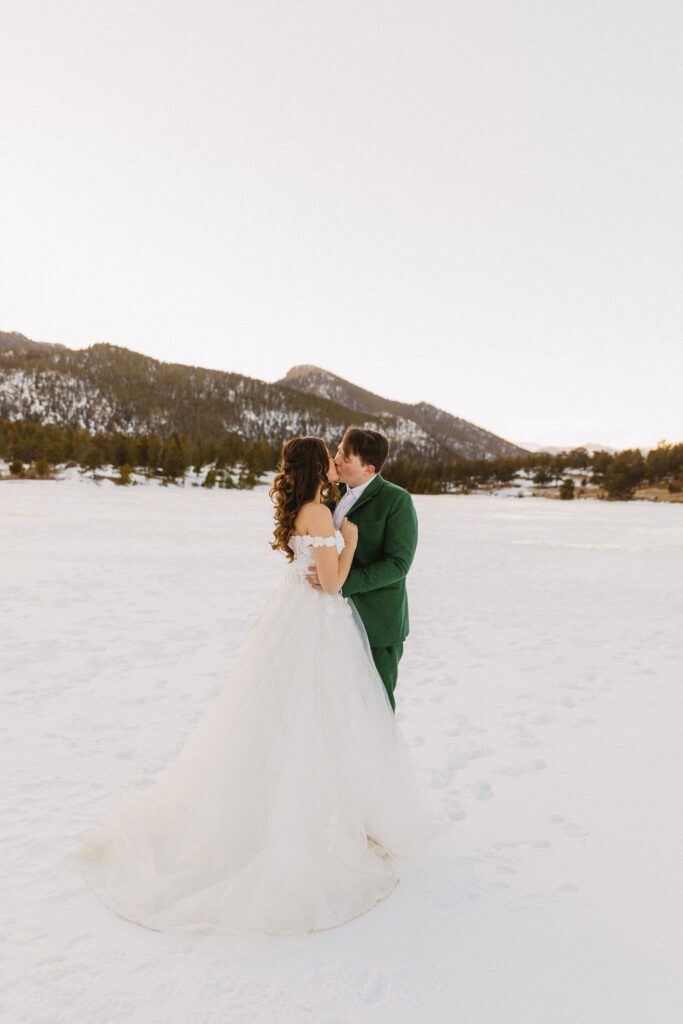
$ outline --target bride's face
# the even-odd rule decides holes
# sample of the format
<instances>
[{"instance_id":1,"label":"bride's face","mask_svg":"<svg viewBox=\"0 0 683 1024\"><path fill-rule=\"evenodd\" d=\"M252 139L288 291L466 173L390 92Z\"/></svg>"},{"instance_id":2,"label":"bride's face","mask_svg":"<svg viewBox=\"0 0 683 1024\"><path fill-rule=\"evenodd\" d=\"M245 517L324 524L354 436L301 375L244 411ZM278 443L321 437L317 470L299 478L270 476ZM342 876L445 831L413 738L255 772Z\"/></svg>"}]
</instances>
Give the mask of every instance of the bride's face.
<instances>
[{"instance_id":1,"label":"bride's face","mask_svg":"<svg viewBox=\"0 0 683 1024\"><path fill-rule=\"evenodd\" d=\"M335 483L339 481L339 474L334 460L328 453L329 459L329 465L327 474L327 478L329 482L333 482Z\"/></svg>"}]
</instances>

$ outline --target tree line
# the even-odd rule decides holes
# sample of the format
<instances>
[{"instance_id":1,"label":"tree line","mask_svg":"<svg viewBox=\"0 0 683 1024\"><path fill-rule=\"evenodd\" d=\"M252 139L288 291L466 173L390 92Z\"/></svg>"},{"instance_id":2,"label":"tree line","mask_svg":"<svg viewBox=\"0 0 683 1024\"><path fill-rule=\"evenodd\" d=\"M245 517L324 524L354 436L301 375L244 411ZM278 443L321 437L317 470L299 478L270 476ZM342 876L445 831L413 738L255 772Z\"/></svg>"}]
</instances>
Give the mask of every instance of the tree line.
<instances>
[{"instance_id":1,"label":"tree line","mask_svg":"<svg viewBox=\"0 0 683 1024\"><path fill-rule=\"evenodd\" d=\"M600 450L590 453L583 447L557 453L539 452L489 459L441 461L416 463L397 458L386 467L382 475L413 493L467 493L490 485L501 486L509 484L522 472L540 486L554 484L560 487L560 498L572 498L575 494L574 474L581 473L583 486L589 483L599 485L610 499L631 499L639 486L665 485L671 493L683 492L683 444L661 443L644 457L639 449L627 449L616 453Z\"/></svg>"},{"instance_id":2,"label":"tree line","mask_svg":"<svg viewBox=\"0 0 683 1024\"><path fill-rule=\"evenodd\" d=\"M276 466L280 450L266 441L246 441L235 433L229 433L219 442L211 440L204 441L200 435L191 439L175 430L165 441L156 434L133 436L116 431L92 434L86 431L24 421L11 421L0 419L0 457L10 464L10 471L16 470L18 475L28 467L33 467L34 475L45 475L57 465L78 465L82 470L96 472L106 466L117 468L127 483L133 470L170 481L181 480L190 469L199 474L207 464L213 471L212 482L230 486L233 482L228 470L239 467L241 486L253 486L261 475Z\"/></svg>"},{"instance_id":3,"label":"tree line","mask_svg":"<svg viewBox=\"0 0 683 1024\"><path fill-rule=\"evenodd\" d=\"M16 476L31 470L31 475L48 475L55 466L71 464L95 473L105 465L118 469L120 482L128 482L133 471L171 481L182 479L189 470L198 474L208 465L205 486L235 486L230 471L239 472L238 486L254 486L260 476L276 468L281 447L265 440L247 441L235 432L225 434L221 440L203 439L200 433L191 437L175 430L166 440L153 433L130 435L117 431L97 433L26 421L0 420L0 455ZM683 491L683 444L661 443L644 456L638 448L618 452L596 451L592 453L581 447L555 454L540 452L486 459L412 460L400 456L389 460L381 475L415 494L467 493L484 487L509 484L522 472L540 486L559 485L561 497L573 497L575 486L569 472L582 474L582 484L598 484L610 498L627 499L642 485L665 485L673 493Z\"/></svg>"}]
</instances>

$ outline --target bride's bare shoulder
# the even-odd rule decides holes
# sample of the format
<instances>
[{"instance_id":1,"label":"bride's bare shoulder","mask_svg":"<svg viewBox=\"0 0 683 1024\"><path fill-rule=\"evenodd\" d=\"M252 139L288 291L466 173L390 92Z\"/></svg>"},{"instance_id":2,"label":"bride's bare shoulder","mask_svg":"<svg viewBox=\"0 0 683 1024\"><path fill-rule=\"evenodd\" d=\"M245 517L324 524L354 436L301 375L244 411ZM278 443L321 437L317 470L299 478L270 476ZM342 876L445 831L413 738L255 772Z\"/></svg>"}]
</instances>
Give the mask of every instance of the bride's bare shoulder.
<instances>
[{"instance_id":1,"label":"bride's bare shoulder","mask_svg":"<svg viewBox=\"0 0 683 1024\"><path fill-rule=\"evenodd\" d=\"M324 536L333 535L334 531L332 513L326 506L317 501L304 503L298 513L295 522L295 533L317 536Z\"/></svg>"}]
</instances>

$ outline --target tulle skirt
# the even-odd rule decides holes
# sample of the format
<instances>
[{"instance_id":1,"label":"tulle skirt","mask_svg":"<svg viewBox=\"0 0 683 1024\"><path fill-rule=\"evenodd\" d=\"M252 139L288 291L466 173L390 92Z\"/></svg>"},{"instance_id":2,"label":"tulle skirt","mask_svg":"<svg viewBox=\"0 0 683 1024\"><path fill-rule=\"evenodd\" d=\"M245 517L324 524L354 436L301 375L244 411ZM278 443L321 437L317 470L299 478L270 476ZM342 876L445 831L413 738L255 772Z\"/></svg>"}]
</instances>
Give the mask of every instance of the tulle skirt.
<instances>
[{"instance_id":1,"label":"tulle skirt","mask_svg":"<svg viewBox=\"0 0 683 1024\"><path fill-rule=\"evenodd\" d=\"M434 816L372 659L364 627L352 603L339 595L329 596L292 579L281 584L248 634L228 680L189 737L179 756L159 774L150 788L129 791L105 823L86 834L79 853L86 881L102 901L123 917L149 928L172 933L245 932L287 934L329 929L364 913L394 890L401 870L426 860L434 834Z\"/></svg>"}]
</instances>

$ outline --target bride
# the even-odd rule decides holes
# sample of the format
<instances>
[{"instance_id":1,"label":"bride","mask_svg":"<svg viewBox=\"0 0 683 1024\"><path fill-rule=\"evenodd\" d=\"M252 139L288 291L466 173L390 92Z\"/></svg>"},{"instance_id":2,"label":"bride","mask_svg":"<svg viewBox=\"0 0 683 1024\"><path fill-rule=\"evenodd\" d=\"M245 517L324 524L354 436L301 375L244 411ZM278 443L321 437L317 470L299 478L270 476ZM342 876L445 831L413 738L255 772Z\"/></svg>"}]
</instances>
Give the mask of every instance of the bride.
<instances>
[{"instance_id":1,"label":"bride","mask_svg":"<svg viewBox=\"0 0 683 1024\"><path fill-rule=\"evenodd\" d=\"M424 859L434 832L432 816L372 656L364 627L352 603L338 593L350 569L359 531L346 519L337 532L325 502L336 495L337 469L322 439L296 436L283 445L279 470L270 493L275 505L275 549L283 551L291 564L247 636L229 679L190 735L179 756L159 774L150 788L129 791L103 825L87 833L79 851L86 881L103 902L121 916L146 927L170 933L218 933L238 931L279 934L302 933L332 928L366 912L395 889L401 870ZM305 574L316 567L323 590L312 589Z\"/></svg>"}]
</instances>

